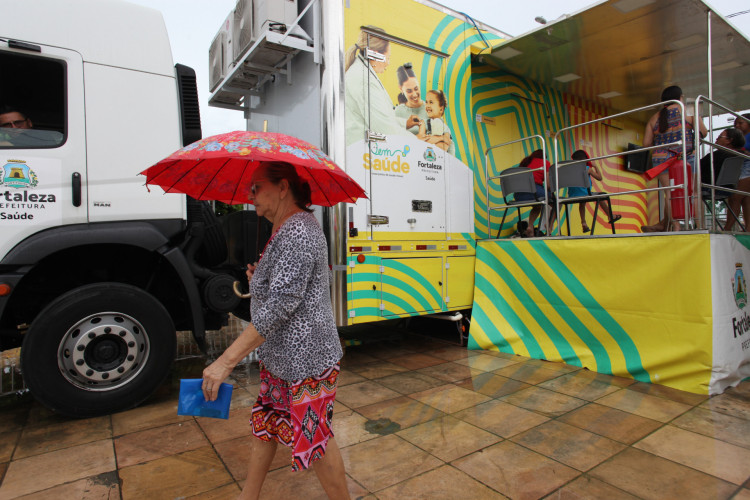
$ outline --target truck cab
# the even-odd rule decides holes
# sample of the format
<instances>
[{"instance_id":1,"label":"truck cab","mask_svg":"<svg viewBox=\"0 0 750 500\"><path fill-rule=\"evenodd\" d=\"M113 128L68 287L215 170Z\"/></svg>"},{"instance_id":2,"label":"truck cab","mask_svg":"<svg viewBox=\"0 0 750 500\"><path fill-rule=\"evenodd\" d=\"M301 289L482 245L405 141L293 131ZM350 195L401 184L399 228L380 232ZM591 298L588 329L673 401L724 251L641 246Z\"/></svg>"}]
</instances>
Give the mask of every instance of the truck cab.
<instances>
[{"instance_id":1,"label":"truck cab","mask_svg":"<svg viewBox=\"0 0 750 500\"><path fill-rule=\"evenodd\" d=\"M27 126L21 129L10 123L0 129L0 225L4 236L0 242L0 350L21 347L22 377L34 396L53 410L73 416L90 416L131 408L146 398L163 381L175 356L175 330L192 330L200 346L206 328L218 329L240 301L231 291L233 280L244 277L240 267L227 265L225 235L207 203L149 191L138 173L183 146L201 138L194 70L173 63L166 28L159 11L116 1L76 0L72 2L0 0L0 73L0 119L4 110L22 114Z\"/></svg>"}]
</instances>

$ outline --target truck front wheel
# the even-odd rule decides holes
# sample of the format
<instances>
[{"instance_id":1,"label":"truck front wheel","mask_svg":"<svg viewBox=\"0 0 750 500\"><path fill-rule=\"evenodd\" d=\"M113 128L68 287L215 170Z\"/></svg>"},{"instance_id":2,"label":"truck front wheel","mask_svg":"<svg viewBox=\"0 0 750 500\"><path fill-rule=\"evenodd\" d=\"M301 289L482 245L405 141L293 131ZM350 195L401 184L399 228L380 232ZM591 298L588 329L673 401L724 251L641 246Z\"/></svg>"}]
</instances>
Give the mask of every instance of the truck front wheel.
<instances>
[{"instance_id":1,"label":"truck front wheel","mask_svg":"<svg viewBox=\"0 0 750 500\"><path fill-rule=\"evenodd\" d=\"M107 414L136 406L149 396L165 378L175 357L176 341L174 325L166 309L156 298L139 288L119 283L96 283L74 289L57 298L41 311L25 335L21 351L21 368L24 381L36 399L56 412L75 417L87 417Z\"/></svg>"}]
</instances>

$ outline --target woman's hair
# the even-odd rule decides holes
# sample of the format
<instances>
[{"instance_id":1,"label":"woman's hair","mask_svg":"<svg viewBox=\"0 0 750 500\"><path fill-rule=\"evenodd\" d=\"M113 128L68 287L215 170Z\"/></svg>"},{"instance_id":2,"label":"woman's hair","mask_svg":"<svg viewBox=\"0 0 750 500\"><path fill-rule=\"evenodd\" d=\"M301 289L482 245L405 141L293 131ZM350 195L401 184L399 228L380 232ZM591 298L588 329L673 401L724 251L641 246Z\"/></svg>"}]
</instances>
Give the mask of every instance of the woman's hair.
<instances>
[{"instance_id":1,"label":"woman's hair","mask_svg":"<svg viewBox=\"0 0 750 500\"><path fill-rule=\"evenodd\" d=\"M661 98L662 102L666 101L679 100L683 94L682 89L678 86L671 86L666 88L662 91ZM668 107L671 103L665 104L659 113L659 119L658 121L659 125L658 132L663 133L668 129Z\"/></svg>"},{"instance_id":2,"label":"woman's hair","mask_svg":"<svg viewBox=\"0 0 750 500\"><path fill-rule=\"evenodd\" d=\"M400 87L410 78L417 76L413 70L413 66L411 62L407 62L397 68L396 72L398 80L399 86Z\"/></svg>"},{"instance_id":3,"label":"woman's hair","mask_svg":"<svg viewBox=\"0 0 750 500\"><path fill-rule=\"evenodd\" d=\"M308 212L313 212L308 207L311 203L311 189L308 182L300 178L294 166L285 162L274 161L270 162L262 162L265 169L265 174L268 180L275 185L278 185L282 180L286 179L295 202L298 207Z\"/></svg>"},{"instance_id":4,"label":"woman's hair","mask_svg":"<svg viewBox=\"0 0 750 500\"><path fill-rule=\"evenodd\" d=\"M526 167L530 164L533 159L542 159L543 157L543 153L542 149L538 149L533 152L528 156L521 161L519 165L521 167Z\"/></svg>"},{"instance_id":5,"label":"woman's hair","mask_svg":"<svg viewBox=\"0 0 750 500\"><path fill-rule=\"evenodd\" d=\"M416 78L416 74L413 70L413 66L411 62L407 62L397 68L396 73L397 76L399 89L401 88L408 79L413 77ZM403 92L400 92L397 97L399 103L404 104L408 101L406 97Z\"/></svg>"},{"instance_id":6,"label":"woman's hair","mask_svg":"<svg viewBox=\"0 0 750 500\"><path fill-rule=\"evenodd\" d=\"M389 41L361 30L356 43L348 49L345 55L345 63L344 72L354 63L358 52L364 57L365 55L365 49L369 47L370 49L382 54L386 53L389 46ZM386 33L383 29L373 26L365 26L371 31Z\"/></svg>"},{"instance_id":7,"label":"woman's hair","mask_svg":"<svg viewBox=\"0 0 750 500\"><path fill-rule=\"evenodd\" d=\"M741 130L737 128L732 127L725 130L724 132L729 140L732 148L738 149L744 146L745 142L745 138Z\"/></svg>"},{"instance_id":8,"label":"woman's hair","mask_svg":"<svg viewBox=\"0 0 750 500\"><path fill-rule=\"evenodd\" d=\"M588 154L583 150L577 150L571 155L571 159L580 161L581 160L586 160L590 158Z\"/></svg>"},{"instance_id":9,"label":"woman's hair","mask_svg":"<svg viewBox=\"0 0 750 500\"><path fill-rule=\"evenodd\" d=\"M427 95L431 93L435 95L437 99L439 104L444 108L448 107L447 106L447 101L444 94L442 90L433 90L435 89L427 91Z\"/></svg>"}]
</instances>

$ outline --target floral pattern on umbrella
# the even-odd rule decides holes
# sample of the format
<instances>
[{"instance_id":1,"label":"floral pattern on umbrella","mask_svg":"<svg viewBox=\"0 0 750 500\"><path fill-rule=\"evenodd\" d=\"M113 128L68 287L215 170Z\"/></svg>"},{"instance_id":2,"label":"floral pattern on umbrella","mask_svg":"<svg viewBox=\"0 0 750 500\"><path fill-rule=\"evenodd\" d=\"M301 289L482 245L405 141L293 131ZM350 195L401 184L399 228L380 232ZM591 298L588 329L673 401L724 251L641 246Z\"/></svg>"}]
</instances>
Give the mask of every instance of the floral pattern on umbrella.
<instances>
[{"instance_id":1,"label":"floral pattern on umbrella","mask_svg":"<svg viewBox=\"0 0 750 500\"><path fill-rule=\"evenodd\" d=\"M284 134L249 131L237 131L206 138L184 147L142 172L146 177L146 185L160 185L167 193L174 192L186 194L200 200L215 200L230 204L251 203L250 182L254 171L265 161L282 161L292 164L301 178L310 184L313 204L327 206L342 202L354 203L360 198L366 198L364 190L322 151L306 142Z\"/></svg>"}]
</instances>

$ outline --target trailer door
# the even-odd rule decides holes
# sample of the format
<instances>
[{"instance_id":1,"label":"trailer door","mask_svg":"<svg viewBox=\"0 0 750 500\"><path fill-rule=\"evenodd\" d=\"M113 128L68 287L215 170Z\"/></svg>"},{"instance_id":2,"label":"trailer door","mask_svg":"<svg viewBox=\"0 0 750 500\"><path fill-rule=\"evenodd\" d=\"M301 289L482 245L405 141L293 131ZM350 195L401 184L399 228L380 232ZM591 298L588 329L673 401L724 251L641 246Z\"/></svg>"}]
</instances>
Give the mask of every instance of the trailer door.
<instances>
[{"instance_id":1,"label":"trailer door","mask_svg":"<svg viewBox=\"0 0 750 500\"><path fill-rule=\"evenodd\" d=\"M428 258L404 258L382 259L381 264L382 281L380 309L383 317L399 317L421 313L438 312L446 309L443 299L443 278L442 267L443 259L438 256Z\"/></svg>"},{"instance_id":2,"label":"trailer door","mask_svg":"<svg viewBox=\"0 0 750 500\"><path fill-rule=\"evenodd\" d=\"M443 240L446 235L446 153L452 142L447 131L447 106L436 104L429 106L429 102L445 102L444 96L440 99L433 91L442 92L444 61L442 57L391 40L387 54L371 54L377 64L386 64L386 71L369 73L368 95L369 117L367 167L368 171L369 205L368 220L372 238L376 240ZM415 74L406 86L399 88L399 74L410 74ZM424 103L416 108L410 108L408 98L415 96ZM415 117L408 123L420 123L407 128L409 117ZM428 117L428 109L433 117Z\"/></svg>"}]
</instances>

